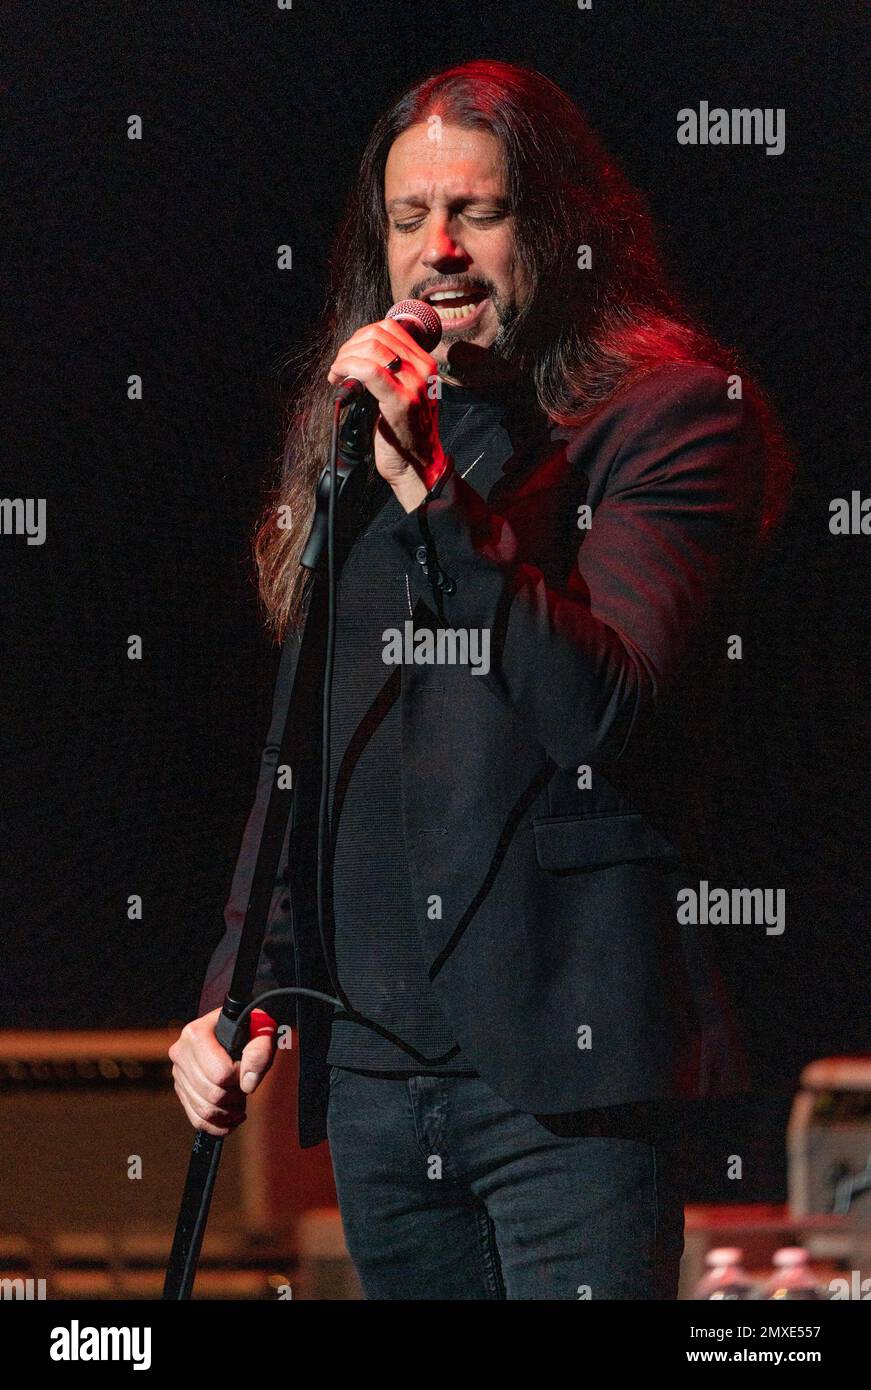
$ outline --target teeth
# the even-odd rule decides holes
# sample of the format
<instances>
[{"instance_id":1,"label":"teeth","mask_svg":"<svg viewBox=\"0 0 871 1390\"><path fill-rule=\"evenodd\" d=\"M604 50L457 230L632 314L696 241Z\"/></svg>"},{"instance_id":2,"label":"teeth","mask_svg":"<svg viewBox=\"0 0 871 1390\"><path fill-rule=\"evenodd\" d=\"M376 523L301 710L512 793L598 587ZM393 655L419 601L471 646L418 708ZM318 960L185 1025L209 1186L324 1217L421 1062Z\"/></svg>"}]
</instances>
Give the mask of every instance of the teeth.
<instances>
[{"instance_id":1,"label":"teeth","mask_svg":"<svg viewBox=\"0 0 871 1390\"><path fill-rule=\"evenodd\" d=\"M438 301L452 299L463 298L467 296L468 291L456 290L458 291L435 292L430 297L430 301Z\"/></svg>"},{"instance_id":2,"label":"teeth","mask_svg":"<svg viewBox=\"0 0 871 1390\"><path fill-rule=\"evenodd\" d=\"M460 307L449 307L439 304L436 306L437 312L442 319L451 320L463 319L472 315L478 307L477 302Z\"/></svg>"}]
</instances>

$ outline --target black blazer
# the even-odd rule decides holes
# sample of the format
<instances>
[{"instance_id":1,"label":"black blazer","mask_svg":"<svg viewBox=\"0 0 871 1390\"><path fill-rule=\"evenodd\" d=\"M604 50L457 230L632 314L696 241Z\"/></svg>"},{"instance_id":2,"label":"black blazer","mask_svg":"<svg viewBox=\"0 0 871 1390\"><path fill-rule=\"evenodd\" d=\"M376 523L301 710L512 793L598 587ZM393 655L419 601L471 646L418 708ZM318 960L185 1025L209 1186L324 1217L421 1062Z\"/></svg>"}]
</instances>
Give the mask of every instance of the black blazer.
<instances>
[{"instance_id":1,"label":"black blazer","mask_svg":"<svg viewBox=\"0 0 871 1390\"><path fill-rule=\"evenodd\" d=\"M759 534L765 460L759 417L749 401L730 399L730 379L718 367L663 365L615 396L583 427L546 426L543 445L518 458L505 431L497 432L487 458L494 480L484 498L455 473L438 496L405 515L388 531L407 564L416 626L490 629L490 671L483 676L461 665L406 665L395 672L402 713L403 826L422 947L441 1008L470 1066L506 1101L533 1114L732 1092L746 1084L745 1066L703 927L678 925L675 894L705 877L717 884L718 847L708 836L705 817L716 786L722 704L733 668L726 639L740 633L746 582ZM312 590L303 627L285 640L276 686L272 723L225 913L225 931L211 959L200 1000L200 1013L220 1005L229 982L294 674L305 663L295 694L304 750L293 772L294 802L286 839L287 861L274 890L257 991L295 983L328 990L314 907L314 852L318 794L324 585ZM324 1139L330 1009L300 999L300 1141L305 1147Z\"/></svg>"}]
</instances>

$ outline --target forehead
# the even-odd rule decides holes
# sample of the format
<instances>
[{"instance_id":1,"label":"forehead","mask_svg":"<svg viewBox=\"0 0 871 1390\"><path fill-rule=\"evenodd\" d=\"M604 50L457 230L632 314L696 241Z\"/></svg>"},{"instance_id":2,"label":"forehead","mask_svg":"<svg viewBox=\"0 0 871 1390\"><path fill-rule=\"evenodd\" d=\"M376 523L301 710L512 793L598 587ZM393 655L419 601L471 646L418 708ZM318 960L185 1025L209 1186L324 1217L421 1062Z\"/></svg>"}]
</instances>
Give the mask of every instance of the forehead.
<instances>
[{"instance_id":1,"label":"forehead","mask_svg":"<svg viewBox=\"0 0 871 1390\"><path fill-rule=\"evenodd\" d=\"M389 151L385 168L385 200L388 204L394 198L415 197L424 199L461 197L473 192L500 195L505 192L505 169L501 142L491 132L481 129L470 129L431 121L412 126L396 138Z\"/></svg>"}]
</instances>

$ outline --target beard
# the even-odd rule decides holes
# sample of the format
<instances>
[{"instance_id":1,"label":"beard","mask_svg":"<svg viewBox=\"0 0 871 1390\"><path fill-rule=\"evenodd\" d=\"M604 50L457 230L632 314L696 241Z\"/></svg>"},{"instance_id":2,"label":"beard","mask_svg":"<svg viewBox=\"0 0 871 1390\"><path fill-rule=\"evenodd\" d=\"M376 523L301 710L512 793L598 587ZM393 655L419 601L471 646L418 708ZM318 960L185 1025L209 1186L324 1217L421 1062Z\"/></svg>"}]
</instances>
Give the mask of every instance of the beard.
<instances>
[{"instance_id":1,"label":"beard","mask_svg":"<svg viewBox=\"0 0 871 1390\"><path fill-rule=\"evenodd\" d=\"M512 369L514 330L520 311L516 303L501 296L494 286L488 285L486 289L497 318L498 326L494 340L486 346L475 342L476 325L467 329L461 325L443 330L441 342L446 348L446 360L437 364L439 375L450 377L473 384L510 378L514 374Z\"/></svg>"}]
</instances>

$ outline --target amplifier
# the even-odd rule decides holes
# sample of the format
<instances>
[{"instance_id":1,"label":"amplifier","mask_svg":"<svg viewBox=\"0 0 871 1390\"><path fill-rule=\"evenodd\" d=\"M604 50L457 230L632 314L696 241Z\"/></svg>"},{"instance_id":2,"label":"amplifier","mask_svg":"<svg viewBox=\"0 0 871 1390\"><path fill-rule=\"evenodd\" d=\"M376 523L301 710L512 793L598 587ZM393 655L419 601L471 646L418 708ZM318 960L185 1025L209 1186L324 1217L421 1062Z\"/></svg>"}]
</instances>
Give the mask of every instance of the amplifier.
<instances>
[{"instance_id":1,"label":"amplifier","mask_svg":"<svg viewBox=\"0 0 871 1390\"><path fill-rule=\"evenodd\" d=\"M194 1132L175 1095L167 1051L180 1029L94 1032L0 1032L0 1235L78 1244L106 1237L134 1242L153 1232L173 1233ZM254 1238L291 1232L301 1211L336 1206L327 1146L299 1151L295 1127L296 1059L291 1049L279 1051L269 1075L248 1102L248 1121L225 1142L213 1204L209 1230Z\"/></svg>"}]
</instances>

